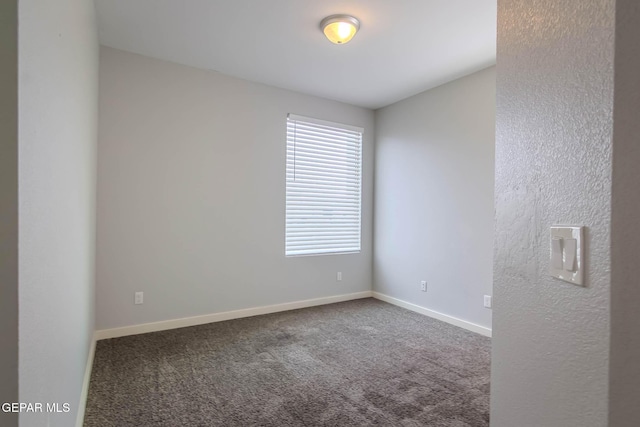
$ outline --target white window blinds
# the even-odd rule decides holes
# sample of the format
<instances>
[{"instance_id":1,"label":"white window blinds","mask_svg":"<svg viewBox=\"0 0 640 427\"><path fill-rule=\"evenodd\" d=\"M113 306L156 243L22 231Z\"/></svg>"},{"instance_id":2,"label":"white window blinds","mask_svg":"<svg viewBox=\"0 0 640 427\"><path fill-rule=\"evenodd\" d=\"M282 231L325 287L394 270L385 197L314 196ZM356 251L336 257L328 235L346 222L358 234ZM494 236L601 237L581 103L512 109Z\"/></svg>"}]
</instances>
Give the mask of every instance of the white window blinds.
<instances>
[{"instance_id":1,"label":"white window blinds","mask_svg":"<svg viewBox=\"0 0 640 427\"><path fill-rule=\"evenodd\" d=\"M285 252L286 256L355 252L360 251L361 225L361 198L362 128L323 121L289 114L287 120L286 202Z\"/></svg>"}]
</instances>

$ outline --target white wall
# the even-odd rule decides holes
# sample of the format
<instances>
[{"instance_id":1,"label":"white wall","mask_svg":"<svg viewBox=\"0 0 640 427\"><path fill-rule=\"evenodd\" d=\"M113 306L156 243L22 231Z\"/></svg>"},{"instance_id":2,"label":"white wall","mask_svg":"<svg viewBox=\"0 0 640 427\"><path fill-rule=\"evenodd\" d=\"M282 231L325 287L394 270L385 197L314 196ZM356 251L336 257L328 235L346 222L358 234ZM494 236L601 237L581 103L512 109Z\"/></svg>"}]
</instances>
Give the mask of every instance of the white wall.
<instances>
[{"instance_id":1,"label":"white wall","mask_svg":"<svg viewBox=\"0 0 640 427\"><path fill-rule=\"evenodd\" d=\"M378 110L376 116L376 140L374 262L375 291L451 316L491 329L491 311L483 307L483 295L492 295L493 197L494 173L495 80L494 66ZM420 280L427 280L429 289L426 293L420 291Z\"/></svg>"},{"instance_id":2,"label":"white wall","mask_svg":"<svg viewBox=\"0 0 640 427\"><path fill-rule=\"evenodd\" d=\"M498 3L497 96L496 125L496 232L494 266L494 302L491 395L491 424L496 427L583 427L608 425L608 381L610 293L610 238L614 20L614 0L585 2L549 0L505 0ZM548 273L549 257L549 227L554 224L577 224L586 226L586 286L580 287L551 278Z\"/></svg>"},{"instance_id":3,"label":"white wall","mask_svg":"<svg viewBox=\"0 0 640 427\"><path fill-rule=\"evenodd\" d=\"M18 154L18 109L17 98L18 89L17 69L17 28L18 14L17 0L0 1L0 338L0 403L18 401ZM8 427L18 426L18 415L0 412L0 425Z\"/></svg>"},{"instance_id":4,"label":"white wall","mask_svg":"<svg viewBox=\"0 0 640 427\"><path fill-rule=\"evenodd\" d=\"M640 207L640 103L640 22L640 3L636 0L616 0L614 128L612 195L611 310L611 340L609 425L613 427L636 427L640 419L640 290L640 264L637 259L640 252L640 229L638 222Z\"/></svg>"},{"instance_id":5,"label":"white wall","mask_svg":"<svg viewBox=\"0 0 640 427\"><path fill-rule=\"evenodd\" d=\"M19 298L19 397L21 402L45 402L70 403L72 410L69 414L43 413L20 414L20 426L67 426L74 425L94 326L95 177L97 128L97 73L98 47L93 2L89 0L68 0L52 2L21 0L19 4L19 276L20 283Z\"/></svg>"},{"instance_id":6,"label":"white wall","mask_svg":"<svg viewBox=\"0 0 640 427\"><path fill-rule=\"evenodd\" d=\"M103 47L101 51L100 76L97 267L97 330L369 290L371 285L371 258L373 147L374 115L372 111L249 82L208 71L200 70ZM362 252L358 254L284 258L284 237L286 117L288 112L364 127ZM133 305L134 291L144 291L144 305ZM336 282L336 271L343 272L343 282Z\"/></svg>"}]
</instances>

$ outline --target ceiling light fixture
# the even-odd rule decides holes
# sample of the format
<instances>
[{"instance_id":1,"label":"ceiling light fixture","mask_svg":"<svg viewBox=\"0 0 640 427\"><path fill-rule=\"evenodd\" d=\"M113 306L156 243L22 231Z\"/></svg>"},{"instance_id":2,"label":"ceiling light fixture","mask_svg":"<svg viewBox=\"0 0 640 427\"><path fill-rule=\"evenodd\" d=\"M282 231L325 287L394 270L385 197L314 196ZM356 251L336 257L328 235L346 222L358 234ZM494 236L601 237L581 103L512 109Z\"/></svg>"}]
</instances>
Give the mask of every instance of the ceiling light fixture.
<instances>
[{"instance_id":1,"label":"ceiling light fixture","mask_svg":"<svg viewBox=\"0 0 640 427\"><path fill-rule=\"evenodd\" d=\"M344 44L350 41L359 29L360 25L360 21L351 15L332 15L325 18L321 21L320 26L326 37L334 44Z\"/></svg>"}]
</instances>

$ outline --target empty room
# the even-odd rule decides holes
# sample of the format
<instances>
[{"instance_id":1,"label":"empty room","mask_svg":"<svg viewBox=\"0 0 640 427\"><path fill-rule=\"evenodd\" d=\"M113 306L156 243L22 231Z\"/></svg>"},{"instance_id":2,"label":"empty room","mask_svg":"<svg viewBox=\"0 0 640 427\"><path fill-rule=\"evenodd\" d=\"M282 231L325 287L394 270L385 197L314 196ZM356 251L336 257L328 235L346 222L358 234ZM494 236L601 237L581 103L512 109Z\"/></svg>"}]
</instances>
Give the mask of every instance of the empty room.
<instances>
[{"instance_id":1,"label":"empty room","mask_svg":"<svg viewBox=\"0 0 640 427\"><path fill-rule=\"evenodd\" d=\"M187 0L7 0L0 7L2 55L0 71L0 427L253 426L636 427L640 424L640 261L640 229L635 222L640 204L640 4L635 0L399 0Z\"/></svg>"}]
</instances>

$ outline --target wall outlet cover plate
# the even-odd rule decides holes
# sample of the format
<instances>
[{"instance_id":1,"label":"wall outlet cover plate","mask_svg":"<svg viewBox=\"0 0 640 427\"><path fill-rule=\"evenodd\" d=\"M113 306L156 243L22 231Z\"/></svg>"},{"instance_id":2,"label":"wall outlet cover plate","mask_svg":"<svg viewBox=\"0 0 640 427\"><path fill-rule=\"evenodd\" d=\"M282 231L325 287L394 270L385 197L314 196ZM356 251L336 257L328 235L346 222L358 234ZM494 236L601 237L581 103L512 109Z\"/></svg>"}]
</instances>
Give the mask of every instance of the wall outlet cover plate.
<instances>
[{"instance_id":1,"label":"wall outlet cover plate","mask_svg":"<svg viewBox=\"0 0 640 427\"><path fill-rule=\"evenodd\" d=\"M581 286L584 284L584 258L585 260L584 245L584 226L561 226L552 226L550 230L550 259L549 272L551 276ZM567 253L566 250L571 250L571 254ZM561 260L557 258L561 256ZM559 254L558 250L562 251Z\"/></svg>"}]
</instances>

